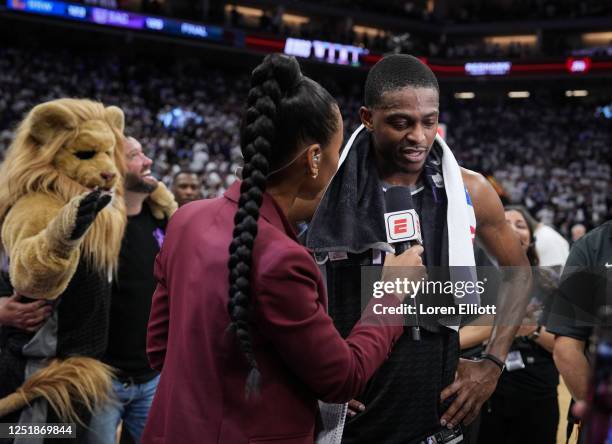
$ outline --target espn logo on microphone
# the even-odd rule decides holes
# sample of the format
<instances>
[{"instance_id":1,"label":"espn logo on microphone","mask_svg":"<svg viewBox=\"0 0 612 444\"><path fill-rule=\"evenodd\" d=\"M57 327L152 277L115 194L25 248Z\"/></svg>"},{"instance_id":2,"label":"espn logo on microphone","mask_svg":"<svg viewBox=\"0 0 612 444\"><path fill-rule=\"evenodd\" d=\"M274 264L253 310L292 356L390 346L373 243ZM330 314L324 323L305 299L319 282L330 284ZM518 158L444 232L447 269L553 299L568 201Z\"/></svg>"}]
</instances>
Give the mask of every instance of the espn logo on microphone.
<instances>
[{"instance_id":1,"label":"espn logo on microphone","mask_svg":"<svg viewBox=\"0 0 612 444\"><path fill-rule=\"evenodd\" d=\"M385 224L388 243L392 243L408 241L417 241L422 244L421 232L419 219L416 210L412 209L389 213L385 213Z\"/></svg>"}]
</instances>

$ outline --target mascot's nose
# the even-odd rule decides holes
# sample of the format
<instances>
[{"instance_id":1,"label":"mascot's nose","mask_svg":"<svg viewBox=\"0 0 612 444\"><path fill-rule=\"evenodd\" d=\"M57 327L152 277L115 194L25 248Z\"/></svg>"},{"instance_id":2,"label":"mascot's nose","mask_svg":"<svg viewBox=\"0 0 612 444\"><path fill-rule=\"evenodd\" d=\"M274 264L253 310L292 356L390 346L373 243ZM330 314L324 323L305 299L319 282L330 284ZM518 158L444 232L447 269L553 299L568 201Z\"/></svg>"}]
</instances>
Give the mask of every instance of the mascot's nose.
<instances>
[{"instance_id":1,"label":"mascot's nose","mask_svg":"<svg viewBox=\"0 0 612 444\"><path fill-rule=\"evenodd\" d=\"M104 180L109 181L113 179L116 175L115 173L109 172L101 172L101 176Z\"/></svg>"}]
</instances>

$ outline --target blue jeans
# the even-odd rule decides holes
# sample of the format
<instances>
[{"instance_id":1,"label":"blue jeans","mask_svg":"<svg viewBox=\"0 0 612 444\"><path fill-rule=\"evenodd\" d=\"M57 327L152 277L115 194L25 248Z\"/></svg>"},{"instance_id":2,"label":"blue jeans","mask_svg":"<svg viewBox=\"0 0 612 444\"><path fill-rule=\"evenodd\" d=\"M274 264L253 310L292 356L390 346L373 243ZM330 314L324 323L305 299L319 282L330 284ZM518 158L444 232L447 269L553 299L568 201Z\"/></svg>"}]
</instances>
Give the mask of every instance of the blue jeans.
<instances>
[{"instance_id":1,"label":"blue jeans","mask_svg":"<svg viewBox=\"0 0 612 444\"><path fill-rule=\"evenodd\" d=\"M142 384L122 383L115 379L113 381L113 390L118 402L110 403L94 413L89 428L87 442L91 444L115 444L118 424L123 420L123 425L137 444L140 440L159 380L159 375L147 382Z\"/></svg>"}]
</instances>

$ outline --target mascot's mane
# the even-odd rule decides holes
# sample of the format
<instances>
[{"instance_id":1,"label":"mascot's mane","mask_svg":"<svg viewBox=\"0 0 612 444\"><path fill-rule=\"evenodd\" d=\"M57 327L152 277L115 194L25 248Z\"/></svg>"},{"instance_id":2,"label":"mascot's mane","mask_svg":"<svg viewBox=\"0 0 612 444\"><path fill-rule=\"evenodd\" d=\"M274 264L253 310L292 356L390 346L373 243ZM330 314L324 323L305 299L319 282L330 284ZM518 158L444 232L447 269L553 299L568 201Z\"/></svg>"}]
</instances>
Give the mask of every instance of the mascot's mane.
<instances>
[{"instance_id":1,"label":"mascot's mane","mask_svg":"<svg viewBox=\"0 0 612 444\"><path fill-rule=\"evenodd\" d=\"M63 146L77 136L81 124L89 120L101 120L107 123L114 133L116 138L114 157L118 172L122 176L125 172L122 149L123 115L119 109L114 107L105 108L101 103L82 99L60 99L55 101L72 119L77 125L55 129L52 136L44 146L33 136L34 117L31 111L18 127L15 138L8 150L4 161L0 167L0 228L10 208L21 198L32 193L41 193L57 200L63 205L76 196L89 190L57 169L53 163L54 157ZM82 257L88 259L97 270L106 274L111 270L116 270L121 243L126 223L125 206L123 199L123 184L120 179L115 186L113 200L104 210L100 212L83 240L81 251Z\"/></svg>"}]
</instances>

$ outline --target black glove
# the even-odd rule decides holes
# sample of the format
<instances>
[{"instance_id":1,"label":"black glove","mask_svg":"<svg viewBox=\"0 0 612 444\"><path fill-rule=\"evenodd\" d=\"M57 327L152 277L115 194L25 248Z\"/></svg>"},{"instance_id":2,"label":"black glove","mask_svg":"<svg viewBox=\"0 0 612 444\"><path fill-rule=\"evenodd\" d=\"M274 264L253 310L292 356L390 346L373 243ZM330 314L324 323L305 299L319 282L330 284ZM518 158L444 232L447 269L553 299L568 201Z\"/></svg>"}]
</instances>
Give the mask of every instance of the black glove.
<instances>
[{"instance_id":1,"label":"black glove","mask_svg":"<svg viewBox=\"0 0 612 444\"><path fill-rule=\"evenodd\" d=\"M113 197L109 194L104 194L99 190L94 190L88 194L80 201L73 230L70 237L71 240L75 240L81 237L93 222L98 213L107 206Z\"/></svg>"}]
</instances>

